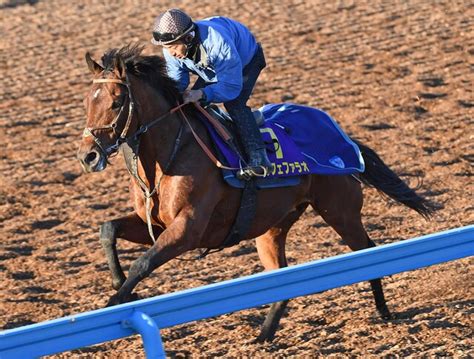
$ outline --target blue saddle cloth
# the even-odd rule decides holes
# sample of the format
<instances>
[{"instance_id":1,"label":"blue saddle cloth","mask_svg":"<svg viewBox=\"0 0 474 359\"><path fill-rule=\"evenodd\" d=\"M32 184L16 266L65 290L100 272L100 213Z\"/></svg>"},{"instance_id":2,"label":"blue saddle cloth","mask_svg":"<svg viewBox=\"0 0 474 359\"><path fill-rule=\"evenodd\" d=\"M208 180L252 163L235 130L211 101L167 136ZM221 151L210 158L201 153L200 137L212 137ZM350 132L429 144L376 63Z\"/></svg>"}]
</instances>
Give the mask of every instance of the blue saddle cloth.
<instances>
[{"instance_id":1,"label":"blue saddle cloth","mask_svg":"<svg viewBox=\"0 0 474 359\"><path fill-rule=\"evenodd\" d=\"M318 109L289 103L282 104L271 104L263 106L260 110L265 120L260 129L264 141L267 145L267 152L269 159L273 165L273 169L267 178L257 180L258 187L263 188L295 185L299 183L299 176L310 174L335 175L345 175L364 171L364 162L358 146L347 136L333 119L326 113ZM242 166L237 155L227 145L208 122L204 120L214 142L230 167L238 168ZM230 184L236 187L244 186L231 171L224 171L224 179Z\"/></svg>"}]
</instances>

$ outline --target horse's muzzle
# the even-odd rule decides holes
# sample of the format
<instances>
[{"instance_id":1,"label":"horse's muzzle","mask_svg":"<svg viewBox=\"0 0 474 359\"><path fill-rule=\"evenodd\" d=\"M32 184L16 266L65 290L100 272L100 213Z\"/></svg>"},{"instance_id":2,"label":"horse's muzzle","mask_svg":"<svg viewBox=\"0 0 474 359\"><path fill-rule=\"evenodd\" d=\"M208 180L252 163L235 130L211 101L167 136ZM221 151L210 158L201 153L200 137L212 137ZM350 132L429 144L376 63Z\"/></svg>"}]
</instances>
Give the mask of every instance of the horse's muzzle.
<instances>
[{"instance_id":1,"label":"horse's muzzle","mask_svg":"<svg viewBox=\"0 0 474 359\"><path fill-rule=\"evenodd\" d=\"M105 169L107 164L107 160L100 150L94 148L85 152L79 151L77 155L78 159L80 162L83 169L85 173L97 172L101 171Z\"/></svg>"}]
</instances>

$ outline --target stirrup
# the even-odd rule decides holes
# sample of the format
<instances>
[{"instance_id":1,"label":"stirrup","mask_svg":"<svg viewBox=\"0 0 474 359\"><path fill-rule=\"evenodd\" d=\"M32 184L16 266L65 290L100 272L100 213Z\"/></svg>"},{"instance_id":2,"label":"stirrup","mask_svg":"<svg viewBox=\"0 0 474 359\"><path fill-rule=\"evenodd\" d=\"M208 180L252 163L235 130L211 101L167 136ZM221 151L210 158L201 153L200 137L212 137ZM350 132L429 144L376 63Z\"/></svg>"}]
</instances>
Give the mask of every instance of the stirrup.
<instances>
[{"instance_id":1,"label":"stirrup","mask_svg":"<svg viewBox=\"0 0 474 359\"><path fill-rule=\"evenodd\" d=\"M238 171L236 175L238 179L245 180L249 180L254 177L260 177L264 178L265 177L269 174L269 170L267 167L263 166L256 166L254 167L249 167L243 168L239 171ZM257 168L262 170L263 174L256 172Z\"/></svg>"}]
</instances>

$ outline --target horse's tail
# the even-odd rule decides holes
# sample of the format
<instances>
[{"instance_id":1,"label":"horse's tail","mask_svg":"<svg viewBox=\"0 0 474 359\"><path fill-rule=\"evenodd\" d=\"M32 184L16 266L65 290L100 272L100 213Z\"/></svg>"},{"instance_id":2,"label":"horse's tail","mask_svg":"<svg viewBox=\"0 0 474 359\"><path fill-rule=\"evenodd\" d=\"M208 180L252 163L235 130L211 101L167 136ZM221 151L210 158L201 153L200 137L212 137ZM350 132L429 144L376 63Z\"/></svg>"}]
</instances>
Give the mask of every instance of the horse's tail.
<instances>
[{"instance_id":1,"label":"horse's tail","mask_svg":"<svg viewBox=\"0 0 474 359\"><path fill-rule=\"evenodd\" d=\"M406 184L401 178L386 165L374 150L365 145L361 144L359 141L353 140L359 147L365 162L365 171L360 174L360 178L363 183L376 189L398 202L403 204L419 213L425 218L429 219L433 213L435 209L433 204Z\"/></svg>"}]
</instances>

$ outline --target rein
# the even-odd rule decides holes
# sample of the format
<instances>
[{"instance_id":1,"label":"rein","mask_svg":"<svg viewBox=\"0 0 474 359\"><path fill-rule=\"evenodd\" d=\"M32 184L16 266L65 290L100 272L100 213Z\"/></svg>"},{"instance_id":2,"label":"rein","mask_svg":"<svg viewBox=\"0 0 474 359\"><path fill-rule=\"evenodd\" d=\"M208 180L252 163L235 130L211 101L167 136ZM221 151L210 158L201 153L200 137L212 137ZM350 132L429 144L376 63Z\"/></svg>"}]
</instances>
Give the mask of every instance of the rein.
<instances>
[{"instance_id":1,"label":"rein","mask_svg":"<svg viewBox=\"0 0 474 359\"><path fill-rule=\"evenodd\" d=\"M147 124L141 125L137 131L127 139L126 135L130 126L133 115L134 103L130 86L128 79L128 74L125 81L118 79L94 79L92 83L117 83L126 86L129 100L129 110L126 123L119 137L117 138L116 143L108 147L104 148L94 131L107 130L111 130L116 131L117 123L124 108L123 104L113 122L106 126L94 128L90 127L86 127L83 132L83 137L94 136L94 141L107 157L111 155L117 151L121 144L127 142L131 139L136 141L143 133L147 132L149 128L155 125L162 120L179 111L182 117L190 129L195 139L205 153L218 168L230 170L240 170L240 168L227 167L218 160L195 131L182 109L186 104L179 104L171 109L161 116ZM198 103L194 103L195 107L214 125L216 129L227 142L231 138L222 126L209 115Z\"/></svg>"},{"instance_id":2,"label":"rein","mask_svg":"<svg viewBox=\"0 0 474 359\"><path fill-rule=\"evenodd\" d=\"M229 167L224 165L216 158L212 152L194 130L191 124L182 110L180 109L181 114L192 133L196 141L200 146L201 148L209 158L215 165L217 167L222 169L231 170L241 170L241 168L237 168ZM198 110L213 124L218 132L219 132L226 142L230 141L230 136L216 120L206 111L197 103L193 103Z\"/></svg>"}]
</instances>

